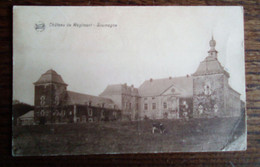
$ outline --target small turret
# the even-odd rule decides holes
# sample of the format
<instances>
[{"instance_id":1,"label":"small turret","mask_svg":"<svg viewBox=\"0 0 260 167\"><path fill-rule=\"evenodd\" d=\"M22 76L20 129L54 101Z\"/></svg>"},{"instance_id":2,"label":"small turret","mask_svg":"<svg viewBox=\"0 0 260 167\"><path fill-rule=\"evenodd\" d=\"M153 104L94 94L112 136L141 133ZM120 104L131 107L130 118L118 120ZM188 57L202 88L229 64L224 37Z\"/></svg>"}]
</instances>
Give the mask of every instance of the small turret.
<instances>
[{"instance_id":1,"label":"small turret","mask_svg":"<svg viewBox=\"0 0 260 167\"><path fill-rule=\"evenodd\" d=\"M219 53L215 50L216 42L213 37L212 35L212 38L209 43L210 47L210 50L208 51L209 55L210 56L214 58L217 58L217 53Z\"/></svg>"}]
</instances>

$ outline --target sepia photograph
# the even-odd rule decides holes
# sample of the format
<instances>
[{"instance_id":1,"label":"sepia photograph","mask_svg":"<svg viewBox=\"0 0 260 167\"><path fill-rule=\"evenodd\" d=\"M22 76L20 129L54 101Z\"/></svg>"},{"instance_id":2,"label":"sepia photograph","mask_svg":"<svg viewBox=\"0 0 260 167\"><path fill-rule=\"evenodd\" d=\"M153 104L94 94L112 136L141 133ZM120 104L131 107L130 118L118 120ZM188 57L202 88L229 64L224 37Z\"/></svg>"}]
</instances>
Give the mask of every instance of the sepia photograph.
<instances>
[{"instance_id":1,"label":"sepia photograph","mask_svg":"<svg viewBox=\"0 0 260 167\"><path fill-rule=\"evenodd\" d=\"M12 156L44 156L102 154L149 153L239 151L245 151L247 147L246 104L243 7L239 6L200 6L194 7L190 6L122 7L81 7L13 6L13 84L12 119Z\"/></svg>"}]
</instances>

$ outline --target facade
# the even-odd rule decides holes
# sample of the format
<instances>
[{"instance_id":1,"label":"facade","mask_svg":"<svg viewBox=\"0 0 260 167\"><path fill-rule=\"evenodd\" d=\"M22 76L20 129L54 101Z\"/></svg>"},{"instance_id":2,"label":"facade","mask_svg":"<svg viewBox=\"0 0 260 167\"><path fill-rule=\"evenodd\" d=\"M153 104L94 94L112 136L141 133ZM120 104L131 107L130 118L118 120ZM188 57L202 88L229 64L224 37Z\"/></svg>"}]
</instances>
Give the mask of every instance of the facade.
<instances>
[{"instance_id":1,"label":"facade","mask_svg":"<svg viewBox=\"0 0 260 167\"><path fill-rule=\"evenodd\" d=\"M141 119L149 118L154 119L164 119L162 118L176 119L188 117L191 113L192 109L192 102L191 104L192 98L192 78L189 76L183 76L185 77L180 77L170 78L172 77L161 79L151 79L144 82L139 88L139 93L141 97L140 103Z\"/></svg>"},{"instance_id":2,"label":"facade","mask_svg":"<svg viewBox=\"0 0 260 167\"><path fill-rule=\"evenodd\" d=\"M136 120L139 118L140 98L138 91L138 89L133 86L134 85L128 86L126 83L124 84L108 85L104 91L100 94L100 97L108 98L112 100L118 107L122 112L123 117L121 118L124 120Z\"/></svg>"},{"instance_id":3,"label":"facade","mask_svg":"<svg viewBox=\"0 0 260 167\"><path fill-rule=\"evenodd\" d=\"M210 42L210 49L207 56L200 64L196 71L190 76L176 77L172 77L160 79L152 79L144 81L139 88L125 84L108 85L102 93L98 96L87 95L74 92L67 90L67 84L63 81L62 77L53 70L49 70L41 76L39 80L34 83L35 87L35 121L40 124L49 123L68 123L102 121L125 120L160 119L179 119L200 118L223 117L231 117L240 116L241 108L240 94L231 88L228 83L229 74L220 63L217 57L218 52L215 49L216 41L212 38Z\"/></svg>"}]
</instances>

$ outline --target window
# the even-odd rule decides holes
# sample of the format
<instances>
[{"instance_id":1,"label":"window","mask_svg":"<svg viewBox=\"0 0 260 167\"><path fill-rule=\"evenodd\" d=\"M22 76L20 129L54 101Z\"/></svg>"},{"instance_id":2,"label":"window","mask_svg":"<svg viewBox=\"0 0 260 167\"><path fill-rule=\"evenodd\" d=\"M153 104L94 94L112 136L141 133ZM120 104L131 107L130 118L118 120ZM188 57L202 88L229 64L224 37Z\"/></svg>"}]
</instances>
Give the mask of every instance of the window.
<instances>
[{"instance_id":1,"label":"window","mask_svg":"<svg viewBox=\"0 0 260 167\"><path fill-rule=\"evenodd\" d=\"M154 98L156 97L152 97L152 100L156 99Z\"/></svg>"},{"instance_id":2,"label":"window","mask_svg":"<svg viewBox=\"0 0 260 167\"><path fill-rule=\"evenodd\" d=\"M105 104L106 103L102 103L102 108L104 108Z\"/></svg>"},{"instance_id":3,"label":"window","mask_svg":"<svg viewBox=\"0 0 260 167\"><path fill-rule=\"evenodd\" d=\"M91 100L90 102L89 100L89 106L93 105L92 104Z\"/></svg>"},{"instance_id":4,"label":"window","mask_svg":"<svg viewBox=\"0 0 260 167\"><path fill-rule=\"evenodd\" d=\"M132 107L130 102L129 105L129 109L133 108Z\"/></svg>"},{"instance_id":5,"label":"window","mask_svg":"<svg viewBox=\"0 0 260 167\"><path fill-rule=\"evenodd\" d=\"M91 116L93 115L93 112L91 108L89 109L88 110L88 115Z\"/></svg>"},{"instance_id":6,"label":"window","mask_svg":"<svg viewBox=\"0 0 260 167\"><path fill-rule=\"evenodd\" d=\"M101 120L105 119L105 117L104 110L101 110Z\"/></svg>"},{"instance_id":7,"label":"window","mask_svg":"<svg viewBox=\"0 0 260 167\"><path fill-rule=\"evenodd\" d=\"M138 110L138 103L136 103L136 110Z\"/></svg>"},{"instance_id":8,"label":"window","mask_svg":"<svg viewBox=\"0 0 260 167\"><path fill-rule=\"evenodd\" d=\"M152 103L152 108L153 110L156 109L156 103Z\"/></svg>"},{"instance_id":9,"label":"window","mask_svg":"<svg viewBox=\"0 0 260 167\"><path fill-rule=\"evenodd\" d=\"M59 96L57 94L55 97L55 104L58 105L59 105Z\"/></svg>"},{"instance_id":10,"label":"window","mask_svg":"<svg viewBox=\"0 0 260 167\"><path fill-rule=\"evenodd\" d=\"M40 116L44 116L44 112L45 114L44 110L41 110L40 115Z\"/></svg>"},{"instance_id":11,"label":"window","mask_svg":"<svg viewBox=\"0 0 260 167\"><path fill-rule=\"evenodd\" d=\"M167 109L167 103L165 101L163 104L163 108L166 109Z\"/></svg>"},{"instance_id":12,"label":"window","mask_svg":"<svg viewBox=\"0 0 260 167\"><path fill-rule=\"evenodd\" d=\"M148 104L146 102L144 105L144 110L148 110Z\"/></svg>"},{"instance_id":13,"label":"window","mask_svg":"<svg viewBox=\"0 0 260 167\"><path fill-rule=\"evenodd\" d=\"M45 105L45 96L41 96L40 99L40 105L43 106Z\"/></svg>"},{"instance_id":14,"label":"window","mask_svg":"<svg viewBox=\"0 0 260 167\"><path fill-rule=\"evenodd\" d=\"M88 122L93 122L93 118L88 118Z\"/></svg>"},{"instance_id":15,"label":"window","mask_svg":"<svg viewBox=\"0 0 260 167\"><path fill-rule=\"evenodd\" d=\"M200 115L201 114L202 114L204 109L203 108L202 104L201 106L200 104L198 110Z\"/></svg>"},{"instance_id":16,"label":"window","mask_svg":"<svg viewBox=\"0 0 260 167\"><path fill-rule=\"evenodd\" d=\"M214 112L218 112L218 105L216 103L214 106Z\"/></svg>"},{"instance_id":17,"label":"window","mask_svg":"<svg viewBox=\"0 0 260 167\"><path fill-rule=\"evenodd\" d=\"M113 113L112 113L115 118L117 117L117 112L113 111Z\"/></svg>"},{"instance_id":18,"label":"window","mask_svg":"<svg viewBox=\"0 0 260 167\"><path fill-rule=\"evenodd\" d=\"M147 98L144 98L144 100L147 100Z\"/></svg>"}]
</instances>

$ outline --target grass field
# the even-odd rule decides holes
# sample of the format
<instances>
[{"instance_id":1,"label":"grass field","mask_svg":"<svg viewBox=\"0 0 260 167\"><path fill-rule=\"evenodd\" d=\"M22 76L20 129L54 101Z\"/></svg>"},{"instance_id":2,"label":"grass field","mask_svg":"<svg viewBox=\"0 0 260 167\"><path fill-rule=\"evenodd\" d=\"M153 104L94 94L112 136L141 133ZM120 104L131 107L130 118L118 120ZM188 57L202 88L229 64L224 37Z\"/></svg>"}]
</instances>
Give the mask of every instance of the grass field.
<instances>
[{"instance_id":1,"label":"grass field","mask_svg":"<svg viewBox=\"0 0 260 167\"><path fill-rule=\"evenodd\" d=\"M123 122L105 122L77 124L51 125L19 126L13 127L13 154L17 156L22 155L35 155L78 154L95 154L118 153L149 152L169 152L206 151L221 150L230 140L230 135L236 126L238 118L213 118L211 119L194 119L189 121L177 120L158 120L154 121L150 120L145 121ZM168 134L152 134L152 122L162 122L165 126L167 130ZM243 133L243 129L239 128L236 134Z\"/></svg>"}]
</instances>

